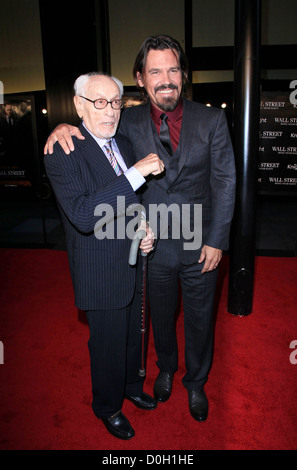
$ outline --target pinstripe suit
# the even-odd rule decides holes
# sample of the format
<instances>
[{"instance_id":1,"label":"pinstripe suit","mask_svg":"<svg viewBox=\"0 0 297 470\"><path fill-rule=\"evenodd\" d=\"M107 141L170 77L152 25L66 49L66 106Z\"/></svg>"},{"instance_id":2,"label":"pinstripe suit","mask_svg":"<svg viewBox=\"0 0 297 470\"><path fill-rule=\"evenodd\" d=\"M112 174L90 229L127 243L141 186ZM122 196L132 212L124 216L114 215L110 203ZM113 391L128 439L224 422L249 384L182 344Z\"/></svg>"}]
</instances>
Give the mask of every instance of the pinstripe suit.
<instances>
[{"instance_id":1,"label":"pinstripe suit","mask_svg":"<svg viewBox=\"0 0 297 470\"><path fill-rule=\"evenodd\" d=\"M139 159L147 152L156 152L165 163L166 175L148 180L142 192L142 203L146 208L149 215L149 204L177 204L181 209L183 204L202 204L202 245L206 245L224 250L228 248L229 231L233 214L235 194L235 170L232 146L225 117L223 111L206 107L197 103L183 100L183 113L181 133L178 147L171 158L166 152L161 143L155 126L150 116L150 103L125 110L121 115L120 132L128 136ZM178 240L170 239L171 223L169 219L169 240L158 240L154 256L149 265L149 295L152 323L159 368L164 371L175 372L178 366L177 362L178 358L174 316L177 304L178 280L181 284L184 310L186 351L185 349L186 371L183 382L188 390L198 389L206 382L211 363L213 342L212 325L213 304L216 285L217 270L201 274L202 265L197 263L202 249L184 250L182 237ZM191 223L192 230L195 223L192 212Z\"/></svg>"},{"instance_id":2,"label":"pinstripe suit","mask_svg":"<svg viewBox=\"0 0 297 470\"><path fill-rule=\"evenodd\" d=\"M93 393L93 410L98 417L108 417L122 406L124 395L140 396L142 392L142 382L138 375L141 345L139 296L135 294L136 269L128 264L129 250L132 242L128 239L116 239L116 222L114 222L115 230L115 239L97 239L94 234L94 228L98 218L94 213L95 207L100 204L110 204L116 215L117 203L117 196L125 197L126 206L140 202L125 175L117 176L100 147L86 129L81 124L80 131L85 137L85 141L75 140L75 151L67 158L59 145L55 145L53 155L46 155L44 160L47 173L58 201L65 230L69 262L75 296L75 303L78 308L86 311L90 329L89 347L91 360L91 369ZM129 141L119 134L115 140L128 168L135 162L135 156ZM126 353L128 357L126 364Z\"/></svg>"}]
</instances>

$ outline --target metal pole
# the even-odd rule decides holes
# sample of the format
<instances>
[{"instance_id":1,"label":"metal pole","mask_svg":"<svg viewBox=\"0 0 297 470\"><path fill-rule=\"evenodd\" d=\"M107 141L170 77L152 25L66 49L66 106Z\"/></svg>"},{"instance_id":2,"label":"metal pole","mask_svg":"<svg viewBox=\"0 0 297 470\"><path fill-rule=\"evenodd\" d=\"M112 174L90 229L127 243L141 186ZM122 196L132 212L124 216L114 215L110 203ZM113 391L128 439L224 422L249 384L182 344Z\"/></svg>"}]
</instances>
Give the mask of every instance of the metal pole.
<instances>
[{"instance_id":1,"label":"metal pole","mask_svg":"<svg viewBox=\"0 0 297 470\"><path fill-rule=\"evenodd\" d=\"M231 313L237 315L249 315L252 311L254 274L255 240L257 193L257 180L259 139L260 91L260 66L259 62L260 40L261 0L236 0L235 9L235 41L234 86L234 146L237 175L237 192L235 212L231 231L230 244L230 259L228 305L227 309Z\"/></svg>"}]
</instances>

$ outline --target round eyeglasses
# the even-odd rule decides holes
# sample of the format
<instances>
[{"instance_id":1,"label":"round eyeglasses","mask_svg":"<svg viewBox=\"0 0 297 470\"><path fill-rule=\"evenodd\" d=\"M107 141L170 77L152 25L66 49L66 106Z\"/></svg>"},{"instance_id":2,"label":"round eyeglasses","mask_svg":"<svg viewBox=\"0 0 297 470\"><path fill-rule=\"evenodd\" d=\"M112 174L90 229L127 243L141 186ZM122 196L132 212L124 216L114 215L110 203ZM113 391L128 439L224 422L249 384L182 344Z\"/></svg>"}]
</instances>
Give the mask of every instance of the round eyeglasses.
<instances>
[{"instance_id":1,"label":"round eyeglasses","mask_svg":"<svg viewBox=\"0 0 297 470\"><path fill-rule=\"evenodd\" d=\"M108 104L111 104L111 107L116 110L120 110L123 106L123 101L120 99L115 99L111 101L109 101L105 99L100 99L92 100L83 96L80 95L80 97L88 101L92 102L95 108L98 109L102 109L106 108Z\"/></svg>"}]
</instances>

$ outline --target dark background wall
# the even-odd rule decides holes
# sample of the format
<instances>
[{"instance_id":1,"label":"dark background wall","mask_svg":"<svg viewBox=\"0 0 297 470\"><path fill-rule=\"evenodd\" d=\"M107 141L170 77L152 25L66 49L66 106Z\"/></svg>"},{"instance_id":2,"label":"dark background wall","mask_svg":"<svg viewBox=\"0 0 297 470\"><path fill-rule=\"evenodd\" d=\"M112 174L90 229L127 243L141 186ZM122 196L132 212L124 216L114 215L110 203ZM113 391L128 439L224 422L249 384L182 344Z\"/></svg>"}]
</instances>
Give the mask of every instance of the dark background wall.
<instances>
[{"instance_id":1,"label":"dark background wall","mask_svg":"<svg viewBox=\"0 0 297 470\"><path fill-rule=\"evenodd\" d=\"M192 92L193 99L219 107L226 102L225 110L231 128L233 119L234 73L233 69L234 39L234 10L235 0L148 0L137 3L133 0L86 0L82 1L32 0L0 0L1 13L0 22L0 80L4 83L4 92L17 96L25 93L34 97L40 172L43 180L43 145L50 130L60 122L77 123L77 118L73 108L72 89L75 78L82 73L98 69L104 70L117 76L123 81L127 94L136 92L131 72L135 55L142 41L149 35L166 32L177 38L185 49L191 62ZM270 91L287 90L289 82L297 78L296 57L297 42L295 20L297 13L297 2L293 0L262 0L261 89ZM296 199L271 195L273 220L289 208L290 217L278 223L279 227L289 225L296 239L293 215ZM4 200L24 199L24 193L18 194L12 189L6 188ZM262 231L262 223L267 214L260 211L258 227ZM263 201L259 194L259 208ZM47 108L47 115L41 112ZM290 248L287 252L295 251Z\"/></svg>"}]
</instances>

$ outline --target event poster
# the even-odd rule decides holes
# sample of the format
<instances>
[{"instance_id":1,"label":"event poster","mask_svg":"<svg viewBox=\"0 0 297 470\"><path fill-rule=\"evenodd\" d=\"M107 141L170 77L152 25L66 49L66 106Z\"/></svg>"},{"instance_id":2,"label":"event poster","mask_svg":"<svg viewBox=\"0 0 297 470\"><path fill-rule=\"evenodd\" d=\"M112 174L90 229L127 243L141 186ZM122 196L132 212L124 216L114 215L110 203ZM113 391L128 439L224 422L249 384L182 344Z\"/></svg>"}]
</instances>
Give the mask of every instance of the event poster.
<instances>
[{"instance_id":1,"label":"event poster","mask_svg":"<svg viewBox=\"0 0 297 470\"><path fill-rule=\"evenodd\" d=\"M21 96L5 95L3 104L0 105L0 186L32 186L36 171L36 128L34 116L34 98L30 96Z\"/></svg>"},{"instance_id":2,"label":"event poster","mask_svg":"<svg viewBox=\"0 0 297 470\"><path fill-rule=\"evenodd\" d=\"M285 194L292 193L297 194L297 105L292 97L292 92L264 92L261 94L260 115L259 158L259 164L258 187L260 191L271 193L280 192Z\"/></svg>"}]
</instances>

